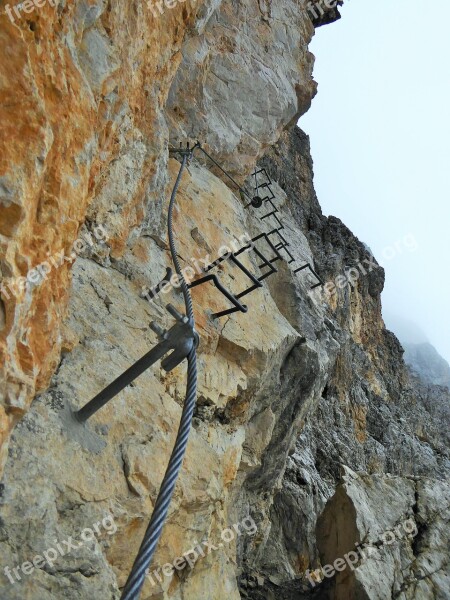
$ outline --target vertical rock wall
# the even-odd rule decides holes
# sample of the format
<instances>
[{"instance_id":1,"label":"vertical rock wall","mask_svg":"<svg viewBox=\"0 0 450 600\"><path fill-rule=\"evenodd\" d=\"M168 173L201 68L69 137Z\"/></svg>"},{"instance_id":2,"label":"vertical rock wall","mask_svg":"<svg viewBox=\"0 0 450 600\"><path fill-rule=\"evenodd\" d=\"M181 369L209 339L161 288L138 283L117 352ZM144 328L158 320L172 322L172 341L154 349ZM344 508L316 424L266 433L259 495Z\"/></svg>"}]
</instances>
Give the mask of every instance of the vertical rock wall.
<instances>
[{"instance_id":1,"label":"vertical rock wall","mask_svg":"<svg viewBox=\"0 0 450 600\"><path fill-rule=\"evenodd\" d=\"M260 163L287 194L286 209L309 243L316 267L326 283L324 291L306 294L325 309L322 324L310 323L311 311L305 299L296 302L302 330L322 348L325 341L320 328L326 328L331 336L325 346L329 359L326 382L285 461L282 482L265 480L265 468L256 473L262 484L255 486L253 477L243 485L242 495L250 505L264 496L268 486L274 485L273 496L266 505L269 533L263 543L242 548L241 597L255 599L290 598L377 599L391 598L414 599L446 598L449 594L448 540L449 496L448 395L443 387L426 385L410 375L403 361L403 350L394 335L385 329L381 314L380 296L384 283L384 272L362 243L336 217L323 217L313 187L313 174L308 137L298 129L285 134ZM346 563L342 571L335 570L333 563L355 549L357 543L362 549L353 566ZM393 543L385 543L392 531L400 531ZM273 294L285 295L285 287L277 287ZM336 353L330 340L339 346Z\"/></svg>"},{"instance_id":2,"label":"vertical rock wall","mask_svg":"<svg viewBox=\"0 0 450 600\"><path fill-rule=\"evenodd\" d=\"M158 283L170 263L164 224L167 200L180 164L168 158L167 145L186 138L197 139L243 183L256 163L268 169L296 267L309 262L326 282L370 261L357 283L332 296L310 290L314 278L282 261L260 289L248 296L249 312L213 320L210 314L228 307L212 284L193 289L200 343L198 402L189 447L162 539L142 598L181 600L240 598L380 598L388 587L396 598L441 598L447 593L448 517L445 506L448 454L441 422L404 368L401 347L380 318L383 273L366 249L338 219L322 216L312 185L312 165L307 137L297 129L283 133L308 107L315 92L308 44L314 31L309 11L297 2L182 2L160 12L146 3L79 1L42 6L11 23L6 14L0 15L0 36L5 49L0 82L0 139L1 397L4 475L0 490L0 590L6 599L118 599L145 529L172 447L184 397L185 367L166 374L157 364L93 417L86 432L68 421L68 408L82 405L157 342L149 321L171 324L163 304L183 305L176 288L149 304L141 291ZM256 209L246 209L235 187L205 160L194 160L182 177L174 222L180 259L185 267L216 258L220 246L239 247L245 237L269 231ZM313 587L306 576L364 537L376 543L383 529L411 517L421 534L387 555L383 588L373 560L328 579L316 573ZM249 286L244 274L225 263L217 273L235 294ZM178 557L208 542L210 551L182 569L166 568ZM78 544L52 559L21 567L70 538ZM242 257L248 269L259 273L254 253ZM392 509L382 510L388 490L397 490ZM41 276L28 277L39 266ZM235 534L225 540L227 527Z\"/></svg>"}]
</instances>

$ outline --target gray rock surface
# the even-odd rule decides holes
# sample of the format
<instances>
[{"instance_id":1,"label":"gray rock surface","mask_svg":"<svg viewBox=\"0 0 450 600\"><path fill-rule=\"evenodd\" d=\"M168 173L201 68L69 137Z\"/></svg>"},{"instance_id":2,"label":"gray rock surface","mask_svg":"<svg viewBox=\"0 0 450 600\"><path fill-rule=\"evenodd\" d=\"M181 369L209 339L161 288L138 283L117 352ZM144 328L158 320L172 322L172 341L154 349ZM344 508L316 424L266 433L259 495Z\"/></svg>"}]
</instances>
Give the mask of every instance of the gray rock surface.
<instances>
[{"instance_id":1,"label":"gray rock surface","mask_svg":"<svg viewBox=\"0 0 450 600\"><path fill-rule=\"evenodd\" d=\"M431 344L427 343L415 344L408 344L402 343L405 350L404 359L414 373L425 383L433 385L437 385L447 387L450 391L450 366Z\"/></svg>"},{"instance_id":2,"label":"gray rock surface","mask_svg":"<svg viewBox=\"0 0 450 600\"><path fill-rule=\"evenodd\" d=\"M50 274L42 284L0 301L0 349L3 353L0 393L1 460L5 463L0 494L0 598L7 600L111 600L119 597L149 519L174 440L184 398L185 366L167 374L156 364L81 428L70 417L69 409L81 406L157 342L149 321L171 324L163 306L170 300L181 309L180 291L173 289L150 304L141 291L159 282L169 262L165 225L167 201L180 164L167 153L169 141L200 138L216 158L251 190L254 164L268 169L293 262L277 261L277 271L246 299L250 311L213 321L210 314L227 306L213 285L193 289L197 328L200 334L198 403L186 457L142 600L337 599L440 599L448 597L449 402L444 387L426 385L405 368L401 343L385 328L380 309L385 273L366 248L337 217L324 218L313 188L313 169L308 137L292 124L307 109L316 89L308 46L315 27L305 5L289 0L278 2L185 1L155 17L147 4L79 0L34 12L32 20L13 25L3 17L0 39L9 52L3 82L10 100L0 106L12 136L1 149L7 176L1 183L5 199L0 213L1 277L8 283L54 251L69 251L76 237L102 223L109 236ZM181 178L174 221L179 257L184 267L215 257L219 248L276 227L256 209L246 207L236 188L204 160L194 159ZM163 568L203 541L217 546L184 570L161 575ZM377 549L351 566L323 577L324 570L360 543ZM216 270L224 284L236 294L249 285L245 275L226 263ZM256 526L224 542L223 532L251 516ZM389 530L407 534L406 521L412 531L395 544L379 545ZM327 284L311 291L315 278L305 270L293 272L308 262ZM261 275L258 258L250 252L243 259L247 268ZM316 26L339 15L335 7ZM64 548L71 538L77 546Z\"/></svg>"},{"instance_id":3,"label":"gray rock surface","mask_svg":"<svg viewBox=\"0 0 450 600\"><path fill-rule=\"evenodd\" d=\"M384 328L381 317L380 293L384 282L383 269L374 263L372 272L361 273L354 287L348 283L334 295L327 295L328 310L326 321L339 345L339 353L334 356L326 383L314 409L308 414L300 436L289 454L281 487L276 490L270 512L271 529L267 540L252 552L246 549L241 588L243 598L259 599L330 598L336 599L441 598L450 596L448 562L448 512L450 464L448 428L450 401L445 389L438 386L427 386L410 374L403 361L403 350L396 337ZM287 194L289 209L312 248L316 268L325 281L335 281L338 276L368 260L367 250L337 218L322 216L312 184L312 164L307 136L298 129L286 134L261 162ZM412 542L383 548L360 562L354 571L349 568L330 577L319 575L312 586L306 574L335 561L364 541L375 542L382 532L396 527L409 518L419 532ZM437 528L437 544L419 541L428 526ZM423 508L429 501L435 522L425 523ZM431 561L428 570L417 572L427 560ZM262 586L253 585L259 576ZM304 307L302 319L309 320ZM437 572L431 565L435 560Z\"/></svg>"},{"instance_id":4,"label":"gray rock surface","mask_svg":"<svg viewBox=\"0 0 450 600\"><path fill-rule=\"evenodd\" d=\"M233 175L243 176L248 174L255 161L269 145L273 144L287 125L294 123L309 107L317 86L312 79L313 57L307 47L315 31L307 10L300 10L297 2L291 0L275 3L264 0L260 2L221 3L200 31L188 38L183 46L182 62L172 85L168 100L168 118L172 143L189 138L202 141Z\"/></svg>"}]
</instances>

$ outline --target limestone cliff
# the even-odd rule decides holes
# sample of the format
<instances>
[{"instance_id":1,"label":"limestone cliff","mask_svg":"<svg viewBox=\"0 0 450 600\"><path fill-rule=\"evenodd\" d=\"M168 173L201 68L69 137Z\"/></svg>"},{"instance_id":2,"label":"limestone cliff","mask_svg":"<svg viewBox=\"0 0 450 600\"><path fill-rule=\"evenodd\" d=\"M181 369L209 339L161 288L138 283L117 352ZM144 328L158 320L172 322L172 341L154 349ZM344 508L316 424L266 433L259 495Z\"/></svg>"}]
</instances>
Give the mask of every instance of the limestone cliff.
<instances>
[{"instance_id":1,"label":"limestone cliff","mask_svg":"<svg viewBox=\"0 0 450 600\"><path fill-rule=\"evenodd\" d=\"M433 385L438 385L446 387L450 390L450 367L446 361L442 358L434 347L428 343L413 344L413 343L404 344L405 352L405 361L416 375L426 383Z\"/></svg>"},{"instance_id":2,"label":"limestone cliff","mask_svg":"<svg viewBox=\"0 0 450 600\"><path fill-rule=\"evenodd\" d=\"M8 600L119 599L153 506L171 450L184 398L184 365L167 374L157 364L92 418L87 437L68 425L67 407L80 407L157 342L149 321L171 322L161 307L169 301L181 308L181 297L176 288L149 303L142 292L158 283L171 263L164 229L169 195L180 164L168 155L169 144L196 139L249 191L255 166L267 169L296 268L309 262L327 286L310 290L316 280L307 270L296 273L287 259L276 264L278 270L247 298L248 311L213 320L210 314L224 309L224 299L211 284L193 289L199 344L199 397L190 442L163 536L142 599L204 600L293 598L446 599L450 594L448 569L449 474L448 405L442 400L441 388L420 386L407 370L396 338L384 328L380 303L385 275L365 246L336 217L324 218L314 192L308 137L293 125L306 112L316 91L308 45L314 33L314 20L307 6L292 0L229 3L227 0L150 3L135 1L75 0L72 2L37 2L11 19L3 6L0 17L0 352L2 358L0 400L3 479L0 487L0 597ZM174 225L182 264L196 270L199 261L217 258L220 246L239 247L245 236L268 232L269 222L206 160L194 159L181 179ZM330 577L320 569L349 553L359 543L376 549ZM224 262L219 277L235 294L249 285L244 273ZM182 569L162 568L206 541L208 550ZM253 272L258 273L257 255L248 252L242 261ZM337 8L315 22L317 26L338 16ZM401 532L393 544L382 543L389 531ZM55 558L31 564L53 547ZM62 542L79 540L72 548Z\"/></svg>"}]
</instances>

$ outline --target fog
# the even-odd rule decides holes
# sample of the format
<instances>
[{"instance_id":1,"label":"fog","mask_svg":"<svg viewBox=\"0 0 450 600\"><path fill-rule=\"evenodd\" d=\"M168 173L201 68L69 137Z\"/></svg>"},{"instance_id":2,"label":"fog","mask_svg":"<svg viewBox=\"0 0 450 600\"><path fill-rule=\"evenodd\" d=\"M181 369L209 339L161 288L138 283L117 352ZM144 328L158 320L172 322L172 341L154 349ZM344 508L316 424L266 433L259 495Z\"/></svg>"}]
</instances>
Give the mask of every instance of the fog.
<instances>
[{"instance_id":1,"label":"fog","mask_svg":"<svg viewBox=\"0 0 450 600\"><path fill-rule=\"evenodd\" d=\"M388 326L402 336L409 322L412 331L421 331L446 360L450 361L449 311L450 285L449 281L450 165L450 39L448 33L450 18L450 2L443 0L433 2L402 0L346 0L341 21L318 29L310 49L316 55L315 78L319 84L319 90L309 113L300 119L299 125L310 135L314 162L316 192L325 214L338 216L369 247L386 270L386 285L382 296L383 312Z\"/></svg>"}]
</instances>

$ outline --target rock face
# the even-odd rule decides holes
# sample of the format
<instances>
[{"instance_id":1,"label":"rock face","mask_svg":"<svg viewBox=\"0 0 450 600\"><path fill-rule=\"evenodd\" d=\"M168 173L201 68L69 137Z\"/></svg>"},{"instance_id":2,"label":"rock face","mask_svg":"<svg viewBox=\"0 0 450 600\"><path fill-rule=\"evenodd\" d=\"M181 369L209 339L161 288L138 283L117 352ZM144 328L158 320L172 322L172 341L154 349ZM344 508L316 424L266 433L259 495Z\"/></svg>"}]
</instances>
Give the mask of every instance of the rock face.
<instances>
[{"instance_id":1,"label":"rock face","mask_svg":"<svg viewBox=\"0 0 450 600\"><path fill-rule=\"evenodd\" d=\"M315 93L316 85L312 78L313 56L306 48L314 30L307 11L299 10L297 1L289 0L277 3L262 0L261 2L223 3L199 24L193 33L184 41L182 62L172 85L168 100L168 110L171 138L174 142L187 138L198 139L214 152L214 156L234 175L247 176L262 152L277 140L282 130L307 110Z\"/></svg>"},{"instance_id":2,"label":"rock face","mask_svg":"<svg viewBox=\"0 0 450 600\"><path fill-rule=\"evenodd\" d=\"M81 406L157 342L149 321L172 324L164 304L183 305L179 289L171 288L150 303L144 292L159 282L170 264L165 226L168 199L180 165L168 155L168 145L184 138L201 139L207 150L251 192L255 165L268 171L292 261L284 248L275 273L245 299L250 311L213 319L210 315L229 306L212 283L193 289L197 329L200 335L198 399L190 443L161 541L141 598L199 600L295 598L434 599L450 597L448 566L449 473L448 400L440 387L425 386L405 369L400 343L383 326L380 297L385 275L367 249L336 217L324 218L315 194L308 137L291 125L308 107L315 92L308 44L315 30L307 7L293 2L182 2L175 6L78 0L69 4L39 6L14 21L1 14L0 38L7 57L1 59L0 120L5 135L0 136L1 412L3 478L0 490L0 591L5 600L118 599L145 530L172 447L184 400L185 366L166 374L157 363L83 426L72 420L69 408ZM174 220L179 258L193 272L218 256L220 247L235 249L277 225L250 206L225 176L199 155L182 175ZM235 295L250 285L244 273L226 261L215 272ZM261 259L252 250L241 255L246 268L259 276ZM316 278L306 269L293 273L308 262L327 284L312 291ZM256 248L267 257L273 252L263 238Z\"/></svg>"},{"instance_id":3,"label":"rock face","mask_svg":"<svg viewBox=\"0 0 450 600\"><path fill-rule=\"evenodd\" d=\"M450 367L446 361L442 358L434 347L430 343L412 344L407 344L403 343L405 350L405 361L416 375L425 383L432 385L437 385L447 387L450 391Z\"/></svg>"},{"instance_id":4,"label":"rock face","mask_svg":"<svg viewBox=\"0 0 450 600\"><path fill-rule=\"evenodd\" d=\"M286 192L291 216L310 243L317 270L327 283L321 296L326 310L323 325L340 347L335 354L328 343L327 356L331 358L326 383L316 403L317 408L308 415L294 446L289 452L284 477L274 494L267 519L271 524L267 540L250 551L247 547L243 558L248 566L241 583L242 596L253 599L296 598L443 598L449 596L448 578L447 533L440 534L437 545L430 541L424 543L421 558L419 535L414 543L380 550L381 556L359 557L354 569L348 567L330 577L323 575L321 568L343 558L357 543L378 542L378 537L411 519L422 532L432 525L423 521L417 508L417 486L435 487L439 505L433 513L439 532L448 531L449 459L448 447L449 397L440 386L426 386L411 376L402 359L403 350L396 338L385 329L381 316L380 294L384 283L384 273L367 250L337 218L323 218L312 185L312 167L307 136L297 129L283 136L261 163ZM321 330L309 325L311 311L298 300L296 304L302 319L301 330L322 341ZM438 564L437 584L432 581L433 568L416 573L430 552ZM358 496L371 496L370 501L348 495L348 476L358 482ZM251 489L252 495L266 489L265 469L261 469L261 483ZM379 560L390 563L389 573L384 573L381 587ZM266 582L261 589L252 586L258 577ZM251 495L250 505L257 503ZM392 498L386 500L390 488Z\"/></svg>"}]
</instances>

